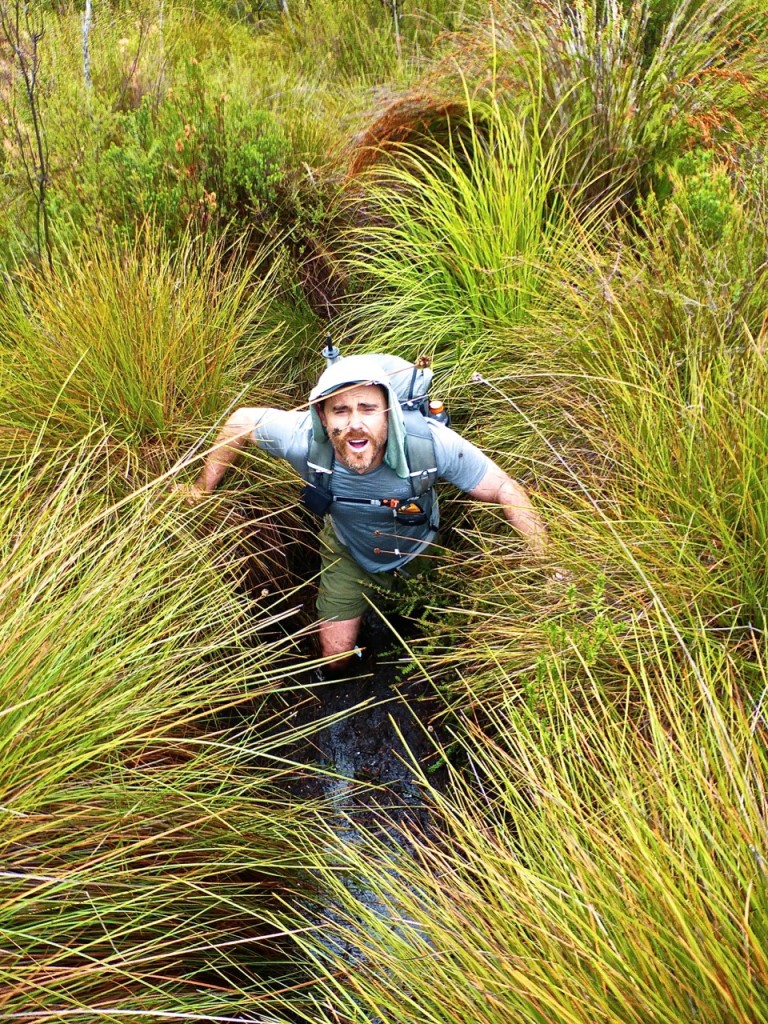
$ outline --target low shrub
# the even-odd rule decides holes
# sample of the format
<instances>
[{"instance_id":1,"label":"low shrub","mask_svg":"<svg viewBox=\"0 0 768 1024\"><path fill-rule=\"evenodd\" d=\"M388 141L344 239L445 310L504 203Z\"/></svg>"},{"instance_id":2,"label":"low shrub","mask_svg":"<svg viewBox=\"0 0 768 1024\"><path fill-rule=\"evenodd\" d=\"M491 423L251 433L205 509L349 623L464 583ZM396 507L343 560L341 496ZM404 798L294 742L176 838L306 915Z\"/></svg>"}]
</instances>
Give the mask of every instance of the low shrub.
<instances>
[{"instance_id":1,"label":"low shrub","mask_svg":"<svg viewBox=\"0 0 768 1024\"><path fill-rule=\"evenodd\" d=\"M657 209L666 207L666 224L670 232L680 233L690 226L707 246L721 241L732 220L738 218L738 200L731 169L717 158L712 150L697 147L672 160L660 176L648 198L640 207L644 217L658 216Z\"/></svg>"},{"instance_id":2,"label":"low shrub","mask_svg":"<svg viewBox=\"0 0 768 1024\"><path fill-rule=\"evenodd\" d=\"M170 95L159 105L149 96L142 97L138 107L116 115L110 144L93 168L92 195L86 198L86 206L102 211L109 222L132 229L148 218L161 222L169 236L180 235L189 228L217 232L227 225L254 226L274 219L287 157L287 141L274 117L266 110L260 110L244 97L230 98L225 92L213 97L198 64L191 59L176 79Z\"/></svg>"}]
</instances>

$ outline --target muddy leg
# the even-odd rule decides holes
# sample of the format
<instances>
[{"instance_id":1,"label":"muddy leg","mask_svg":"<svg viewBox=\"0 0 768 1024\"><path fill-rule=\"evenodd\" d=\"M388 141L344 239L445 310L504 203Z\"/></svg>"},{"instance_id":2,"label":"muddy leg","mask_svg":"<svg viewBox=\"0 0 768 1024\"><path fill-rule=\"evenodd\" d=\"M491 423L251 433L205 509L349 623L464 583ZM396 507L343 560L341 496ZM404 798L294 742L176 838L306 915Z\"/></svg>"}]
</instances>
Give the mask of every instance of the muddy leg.
<instances>
[{"instance_id":1,"label":"muddy leg","mask_svg":"<svg viewBox=\"0 0 768 1024\"><path fill-rule=\"evenodd\" d=\"M334 670L344 667L356 652L357 638L362 618L362 615L351 619L341 620L322 620L319 624L319 634L321 653L324 657L333 657L333 661L329 663L328 667Z\"/></svg>"}]
</instances>

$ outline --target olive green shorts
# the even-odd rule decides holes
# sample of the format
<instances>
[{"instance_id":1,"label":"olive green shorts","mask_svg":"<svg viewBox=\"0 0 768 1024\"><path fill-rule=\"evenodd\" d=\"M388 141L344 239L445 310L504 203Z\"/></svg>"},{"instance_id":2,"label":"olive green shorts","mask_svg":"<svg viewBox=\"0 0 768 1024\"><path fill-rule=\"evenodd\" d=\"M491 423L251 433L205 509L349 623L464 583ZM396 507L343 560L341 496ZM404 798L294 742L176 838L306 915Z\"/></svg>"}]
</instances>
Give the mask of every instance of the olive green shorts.
<instances>
[{"instance_id":1,"label":"olive green shorts","mask_svg":"<svg viewBox=\"0 0 768 1024\"><path fill-rule=\"evenodd\" d=\"M319 619L342 621L362 616L372 602L396 590L398 582L402 577L392 572L371 573L364 569L355 561L347 548L338 539L327 516L319 536L321 561L321 570L317 600L317 615ZM408 577L422 574L431 567L431 559L422 556L418 556L407 564Z\"/></svg>"}]
</instances>

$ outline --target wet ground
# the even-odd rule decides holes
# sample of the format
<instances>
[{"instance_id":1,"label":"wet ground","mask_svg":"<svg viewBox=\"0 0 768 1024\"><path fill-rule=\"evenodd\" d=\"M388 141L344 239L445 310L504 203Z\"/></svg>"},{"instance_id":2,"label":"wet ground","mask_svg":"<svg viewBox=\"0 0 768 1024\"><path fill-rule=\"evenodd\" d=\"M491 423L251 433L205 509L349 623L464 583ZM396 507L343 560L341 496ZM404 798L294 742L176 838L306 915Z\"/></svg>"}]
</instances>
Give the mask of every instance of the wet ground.
<instances>
[{"instance_id":1,"label":"wet ground","mask_svg":"<svg viewBox=\"0 0 768 1024\"><path fill-rule=\"evenodd\" d=\"M371 612L364 620L359 640L366 651L336 678L321 670L306 673L306 688L298 691L296 705L286 713L284 725L304 730L306 738L292 744L283 752L295 762L307 765L307 772L298 769L287 785L296 798L327 798L332 809L359 821L367 829L389 831L389 824L413 825L423 832L430 825L424 796L414 776L414 764L429 774L431 785L440 785L443 773L435 741L440 739L432 720L440 707L431 684L425 679L386 622ZM418 633L420 626L397 615L388 619L406 641Z\"/></svg>"}]
</instances>

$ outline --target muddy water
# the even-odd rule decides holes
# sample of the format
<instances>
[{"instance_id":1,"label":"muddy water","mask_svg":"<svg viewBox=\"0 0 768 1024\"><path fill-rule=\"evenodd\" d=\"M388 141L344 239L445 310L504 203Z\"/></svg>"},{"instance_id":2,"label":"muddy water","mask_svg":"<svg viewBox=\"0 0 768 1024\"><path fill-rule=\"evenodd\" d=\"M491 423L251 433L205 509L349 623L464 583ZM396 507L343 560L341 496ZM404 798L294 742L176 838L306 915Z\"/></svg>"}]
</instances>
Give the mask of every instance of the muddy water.
<instances>
[{"instance_id":1,"label":"muddy water","mask_svg":"<svg viewBox=\"0 0 768 1024\"><path fill-rule=\"evenodd\" d=\"M300 748L290 752L291 759L308 765L307 773L298 773L291 783L292 792L299 798L323 799L338 839L347 846L363 845L370 836L407 849L407 834L413 827L423 836L430 831L430 811L414 776L414 761L427 770L433 769L437 759L430 721L438 707L428 682L419 677L389 628L374 625L361 633L361 642L367 648L364 658L355 661L342 679L327 682L310 676L304 702L291 714L292 724L303 729L317 726ZM355 900L380 917L388 917L387 909L371 891L350 875L344 884ZM328 952L354 962L357 952L329 941ZM400 636L414 631L412 624L398 620L396 628ZM333 925L336 909L328 904L321 916ZM430 784L439 785L440 771L431 770Z\"/></svg>"},{"instance_id":2,"label":"muddy water","mask_svg":"<svg viewBox=\"0 0 768 1024\"><path fill-rule=\"evenodd\" d=\"M416 673L407 655L387 627L372 628L365 622L360 640L365 647L365 657L354 660L342 679L323 681L310 675L305 701L292 717L292 723L306 729L316 722L317 728L303 746L297 760L332 771L337 778L308 773L302 784L307 796L328 795L334 808L353 814L374 808L396 823L412 822L423 828L428 824L428 813L421 793L414 780L413 760L429 770L437 761L432 720L438 708L430 684ZM416 627L404 620L395 623L399 635L413 634Z\"/></svg>"}]
</instances>

